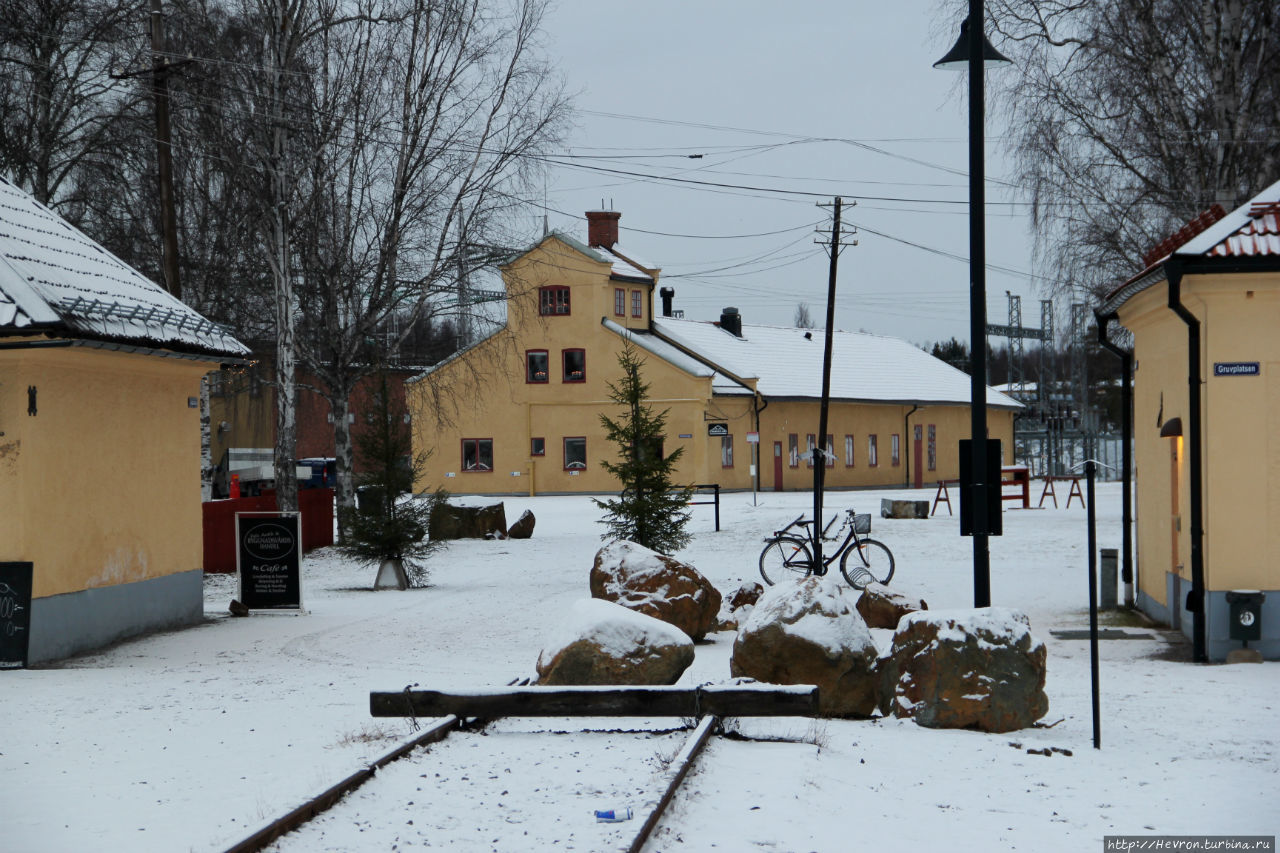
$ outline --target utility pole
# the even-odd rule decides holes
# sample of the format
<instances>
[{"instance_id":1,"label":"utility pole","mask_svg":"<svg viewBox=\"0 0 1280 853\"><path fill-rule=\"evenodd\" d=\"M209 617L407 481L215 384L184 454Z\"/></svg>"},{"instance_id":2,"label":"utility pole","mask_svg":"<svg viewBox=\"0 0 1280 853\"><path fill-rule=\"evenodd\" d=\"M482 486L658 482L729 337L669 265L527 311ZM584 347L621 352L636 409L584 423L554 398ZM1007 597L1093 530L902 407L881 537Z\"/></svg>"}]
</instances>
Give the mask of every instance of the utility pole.
<instances>
[{"instance_id":1,"label":"utility pole","mask_svg":"<svg viewBox=\"0 0 1280 853\"><path fill-rule=\"evenodd\" d=\"M842 248L841 243L842 229L841 222L842 198L836 197L833 202L833 224L830 237L829 249L830 261L825 327L824 355L819 427L811 457L814 468L814 521L812 531L813 559L815 574L822 574L823 494L827 456L826 438L828 426L829 401L838 259Z\"/></svg>"},{"instance_id":2,"label":"utility pole","mask_svg":"<svg viewBox=\"0 0 1280 853\"><path fill-rule=\"evenodd\" d=\"M163 266L166 290L176 298L181 299L181 288L179 276L177 227L173 183L169 110L168 77L171 67L164 55L166 50L163 26L162 0L150 0L152 62L152 82L155 99L156 138L163 249Z\"/></svg>"}]
</instances>

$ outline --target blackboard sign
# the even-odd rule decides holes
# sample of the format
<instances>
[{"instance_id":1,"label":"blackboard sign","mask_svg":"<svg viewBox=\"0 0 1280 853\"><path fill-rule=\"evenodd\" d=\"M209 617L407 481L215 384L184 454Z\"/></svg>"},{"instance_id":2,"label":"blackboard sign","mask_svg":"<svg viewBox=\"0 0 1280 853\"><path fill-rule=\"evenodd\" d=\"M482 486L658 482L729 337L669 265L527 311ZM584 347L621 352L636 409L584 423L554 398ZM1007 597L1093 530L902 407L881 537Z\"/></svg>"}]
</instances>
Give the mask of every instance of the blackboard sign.
<instances>
[{"instance_id":1,"label":"blackboard sign","mask_svg":"<svg viewBox=\"0 0 1280 853\"><path fill-rule=\"evenodd\" d=\"M33 564L29 562L0 562L0 669L18 669L26 666L29 646L31 596L32 592Z\"/></svg>"},{"instance_id":2,"label":"blackboard sign","mask_svg":"<svg viewBox=\"0 0 1280 853\"><path fill-rule=\"evenodd\" d=\"M297 513L236 513L237 559L240 593L239 600L250 609L301 609L300 559L301 555L300 518Z\"/></svg>"}]
</instances>

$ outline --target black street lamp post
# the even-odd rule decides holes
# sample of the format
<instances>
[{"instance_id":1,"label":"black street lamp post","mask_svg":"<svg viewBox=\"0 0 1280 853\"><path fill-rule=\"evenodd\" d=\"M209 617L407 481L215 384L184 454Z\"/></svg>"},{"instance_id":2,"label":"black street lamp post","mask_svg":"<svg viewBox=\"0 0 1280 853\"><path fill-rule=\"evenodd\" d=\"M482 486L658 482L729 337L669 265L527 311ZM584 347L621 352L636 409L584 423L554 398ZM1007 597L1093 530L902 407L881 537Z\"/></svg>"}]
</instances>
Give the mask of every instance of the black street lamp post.
<instances>
[{"instance_id":1,"label":"black street lamp post","mask_svg":"<svg viewBox=\"0 0 1280 853\"><path fill-rule=\"evenodd\" d=\"M987 374L986 339L984 117L984 67L996 67L1010 62L989 44L983 34L983 0L970 0L968 19L962 23L960 37L950 52L935 64L937 68L969 71L969 191L971 292L970 297L971 378L971 429L969 479L966 489L974 551L974 607L985 607L991 604L989 539L993 526L989 507L993 490L997 493L997 512L999 482L989 482L988 467L986 378Z\"/></svg>"}]
</instances>

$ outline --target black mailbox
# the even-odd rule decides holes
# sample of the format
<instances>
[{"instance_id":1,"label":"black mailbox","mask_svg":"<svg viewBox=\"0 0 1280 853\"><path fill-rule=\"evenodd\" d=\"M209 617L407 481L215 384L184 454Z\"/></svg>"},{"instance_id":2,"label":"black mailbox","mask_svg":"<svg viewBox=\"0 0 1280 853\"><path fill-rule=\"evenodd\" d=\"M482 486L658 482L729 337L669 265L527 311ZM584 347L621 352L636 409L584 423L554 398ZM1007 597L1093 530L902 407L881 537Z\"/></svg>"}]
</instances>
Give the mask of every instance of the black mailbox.
<instances>
[{"instance_id":1,"label":"black mailbox","mask_svg":"<svg viewBox=\"0 0 1280 853\"><path fill-rule=\"evenodd\" d=\"M1225 596L1230 612L1229 634L1230 639L1245 642L1261 639L1261 612L1265 594L1257 591L1228 591Z\"/></svg>"}]
</instances>

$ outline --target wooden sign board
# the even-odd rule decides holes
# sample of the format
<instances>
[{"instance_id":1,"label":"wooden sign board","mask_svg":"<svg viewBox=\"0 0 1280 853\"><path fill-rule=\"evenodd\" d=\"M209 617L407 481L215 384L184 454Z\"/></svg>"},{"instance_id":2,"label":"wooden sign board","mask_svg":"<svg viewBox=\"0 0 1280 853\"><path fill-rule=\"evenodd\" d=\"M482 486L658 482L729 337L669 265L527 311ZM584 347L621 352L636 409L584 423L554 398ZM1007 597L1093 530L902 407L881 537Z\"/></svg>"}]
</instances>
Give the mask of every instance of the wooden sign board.
<instances>
[{"instance_id":1,"label":"wooden sign board","mask_svg":"<svg viewBox=\"0 0 1280 853\"><path fill-rule=\"evenodd\" d=\"M239 600L251 610L302 609L300 570L301 562L301 536L300 517L298 513L262 512L236 513L237 568L239 587Z\"/></svg>"}]
</instances>

